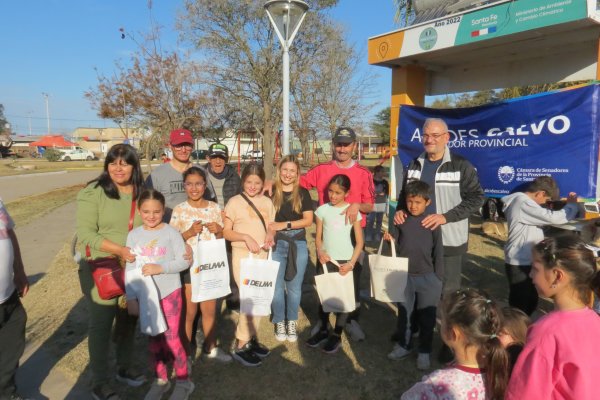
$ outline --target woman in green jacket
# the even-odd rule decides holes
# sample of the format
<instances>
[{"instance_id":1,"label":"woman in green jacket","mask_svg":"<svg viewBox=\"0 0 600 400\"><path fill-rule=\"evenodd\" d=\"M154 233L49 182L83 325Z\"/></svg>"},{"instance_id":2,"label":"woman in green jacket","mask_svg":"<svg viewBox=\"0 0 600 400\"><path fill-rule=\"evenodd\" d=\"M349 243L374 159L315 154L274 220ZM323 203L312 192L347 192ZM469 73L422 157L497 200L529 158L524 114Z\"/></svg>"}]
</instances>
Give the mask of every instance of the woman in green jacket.
<instances>
[{"instance_id":1,"label":"woman in green jacket","mask_svg":"<svg viewBox=\"0 0 600 400\"><path fill-rule=\"evenodd\" d=\"M116 400L120 398L114 389L110 386L109 355L112 325L118 310L120 297L104 300L100 298L87 260L114 255L122 261L134 261L135 257L125 245L128 232L132 205L140 194L142 190L143 177L137 153L132 146L125 144L116 144L107 153L102 173L78 193L77 200L77 234L79 242L84 246L89 247L88 257L79 261L79 272L80 282L87 306L89 319L88 332L88 343L90 362L93 378L92 397L97 400ZM118 327L120 334L116 338L117 380L132 386L141 386L146 380L145 375L135 372L131 367L135 323L126 323L124 327ZM133 228L141 224L139 216L135 212Z\"/></svg>"}]
</instances>

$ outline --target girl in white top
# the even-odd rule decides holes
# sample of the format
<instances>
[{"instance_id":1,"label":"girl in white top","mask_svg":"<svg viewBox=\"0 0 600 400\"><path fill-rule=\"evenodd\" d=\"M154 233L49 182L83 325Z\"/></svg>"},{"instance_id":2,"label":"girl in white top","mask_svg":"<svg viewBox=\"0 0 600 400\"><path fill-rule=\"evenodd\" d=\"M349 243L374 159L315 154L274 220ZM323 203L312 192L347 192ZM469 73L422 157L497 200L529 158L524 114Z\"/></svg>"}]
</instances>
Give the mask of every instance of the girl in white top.
<instances>
[{"instance_id":1,"label":"girl in white top","mask_svg":"<svg viewBox=\"0 0 600 400\"><path fill-rule=\"evenodd\" d=\"M182 234L184 240L192 247L196 242L198 236L200 240L211 240L212 234L217 238L222 238L223 229L222 212L218 204L203 198L206 188L206 174L202 169L194 166L186 170L183 174L184 188L188 197L187 201L175 206L172 213L170 224ZM202 348L202 358L208 360L217 360L223 362L231 362L231 357L217 346L216 329L217 299L209 300L198 303L192 302L191 297L192 293L190 272L188 268L182 272L182 280L184 284L184 292L186 303L185 333L186 337L185 343L188 354L188 360L194 356L191 347L193 326L199 307L202 315L201 321L205 339Z\"/></svg>"},{"instance_id":2,"label":"girl in white top","mask_svg":"<svg viewBox=\"0 0 600 400\"><path fill-rule=\"evenodd\" d=\"M453 350L455 362L447 367L436 371L426 376L401 396L401 400L437 399L442 400L503 400L509 375L508 356L499 338L502 328L502 314L497 304L481 291L474 289L462 289L444 296L441 308L442 317L441 332L442 341Z\"/></svg>"}]
</instances>

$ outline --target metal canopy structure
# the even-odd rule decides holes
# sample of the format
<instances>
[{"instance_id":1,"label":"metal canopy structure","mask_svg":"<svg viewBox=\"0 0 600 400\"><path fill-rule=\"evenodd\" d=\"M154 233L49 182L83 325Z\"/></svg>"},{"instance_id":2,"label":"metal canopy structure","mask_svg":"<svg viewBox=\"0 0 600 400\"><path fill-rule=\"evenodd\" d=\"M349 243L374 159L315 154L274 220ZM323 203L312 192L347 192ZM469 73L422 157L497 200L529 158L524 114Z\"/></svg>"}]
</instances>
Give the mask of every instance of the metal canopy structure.
<instances>
[{"instance_id":1,"label":"metal canopy structure","mask_svg":"<svg viewBox=\"0 0 600 400\"><path fill-rule=\"evenodd\" d=\"M498 2L459 14L451 15L438 19L374 37L369 39L369 64L398 68L421 68L425 73L424 94L433 95L554 82L597 79L600 24L595 0L521 0Z\"/></svg>"},{"instance_id":2,"label":"metal canopy structure","mask_svg":"<svg viewBox=\"0 0 600 400\"><path fill-rule=\"evenodd\" d=\"M424 105L425 95L436 95L537 84L600 79L600 17L597 0L498 0L457 13L448 15L370 38L368 44L368 60L370 64L390 68L392 72L390 137L392 150L398 146L395 141L400 105Z\"/></svg>"}]
</instances>

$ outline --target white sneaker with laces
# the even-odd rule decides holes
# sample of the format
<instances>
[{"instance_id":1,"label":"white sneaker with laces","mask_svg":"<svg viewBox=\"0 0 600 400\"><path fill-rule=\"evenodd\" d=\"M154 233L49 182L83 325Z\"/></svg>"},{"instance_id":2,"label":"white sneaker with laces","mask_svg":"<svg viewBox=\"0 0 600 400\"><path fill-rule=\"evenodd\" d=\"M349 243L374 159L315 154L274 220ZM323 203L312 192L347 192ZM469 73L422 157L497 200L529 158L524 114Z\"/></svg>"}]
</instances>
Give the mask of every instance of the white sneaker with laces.
<instances>
[{"instance_id":1,"label":"white sneaker with laces","mask_svg":"<svg viewBox=\"0 0 600 400\"><path fill-rule=\"evenodd\" d=\"M280 342L284 342L285 341L287 337L286 330L286 326L284 321L280 321L275 324L275 336L276 340Z\"/></svg>"},{"instance_id":2,"label":"white sneaker with laces","mask_svg":"<svg viewBox=\"0 0 600 400\"><path fill-rule=\"evenodd\" d=\"M429 353L419 353L417 359L417 369L420 370L429 370L431 366L430 355Z\"/></svg>"},{"instance_id":3,"label":"white sneaker with laces","mask_svg":"<svg viewBox=\"0 0 600 400\"><path fill-rule=\"evenodd\" d=\"M365 334L360 326L356 320L352 320L350 323L346 324L345 329L346 331L354 341L361 341L365 340Z\"/></svg>"},{"instance_id":4,"label":"white sneaker with laces","mask_svg":"<svg viewBox=\"0 0 600 400\"><path fill-rule=\"evenodd\" d=\"M411 352L398 344L396 344L393 349L392 352L389 353L387 357L391 360L399 360L404 358L408 356Z\"/></svg>"},{"instance_id":5,"label":"white sneaker with laces","mask_svg":"<svg viewBox=\"0 0 600 400\"><path fill-rule=\"evenodd\" d=\"M224 363L228 363L232 361L232 357L226 352L217 346L216 346L208 352L202 352L202 359L205 361L214 361L212 360L218 361Z\"/></svg>"},{"instance_id":6,"label":"white sneaker with laces","mask_svg":"<svg viewBox=\"0 0 600 400\"><path fill-rule=\"evenodd\" d=\"M169 399L170 400L188 400L189 396L194 390L195 386L190 380L177 380L175 387Z\"/></svg>"},{"instance_id":7,"label":"white sneaker with laces","mask_svg":"<svg viewBox=\"0 0 600 400\"><path fill-rule=\"evenodd\" d=\"M165 393L170 389L171 385L169 381L160 379L156 379L152 384L149 390L143 400L160 400Z\"/></svg>"},{"instance_id":8,"label":"white sneaker with laces","mask_svg":"<svg viewBox=\"0 0 600 400\"><path fill-rule=\"evenodd\" d=\"M297 322L292 320L293 321L288 321L286 326L287 336L287 340L290 342L296 342L298 338L297 333Z\"/></svg>"}]
</instances>

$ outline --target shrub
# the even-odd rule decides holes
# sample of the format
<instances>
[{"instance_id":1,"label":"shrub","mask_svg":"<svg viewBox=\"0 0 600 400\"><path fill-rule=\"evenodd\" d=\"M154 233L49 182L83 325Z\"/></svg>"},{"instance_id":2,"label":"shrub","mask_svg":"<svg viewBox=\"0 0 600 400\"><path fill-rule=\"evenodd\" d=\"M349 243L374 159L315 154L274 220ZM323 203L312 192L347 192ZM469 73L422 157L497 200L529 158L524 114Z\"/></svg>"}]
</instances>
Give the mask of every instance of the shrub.
<instances>
[{"instance_id":1,"label":"shrub","mask_svg":"<svg viewBox=\"0 0 600 400\"><path fill-rule=\"evenodd\" d=\"M53 149L46 149L45 153L44 151L44 156L49 162L58 161L62 155L62 154L59 150Z\"/></svg>"}]
</instances>

